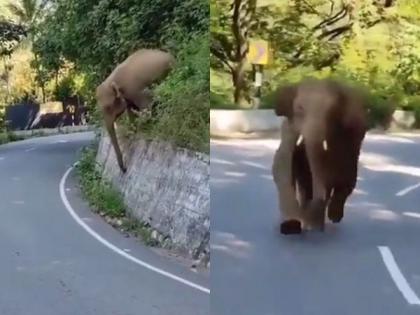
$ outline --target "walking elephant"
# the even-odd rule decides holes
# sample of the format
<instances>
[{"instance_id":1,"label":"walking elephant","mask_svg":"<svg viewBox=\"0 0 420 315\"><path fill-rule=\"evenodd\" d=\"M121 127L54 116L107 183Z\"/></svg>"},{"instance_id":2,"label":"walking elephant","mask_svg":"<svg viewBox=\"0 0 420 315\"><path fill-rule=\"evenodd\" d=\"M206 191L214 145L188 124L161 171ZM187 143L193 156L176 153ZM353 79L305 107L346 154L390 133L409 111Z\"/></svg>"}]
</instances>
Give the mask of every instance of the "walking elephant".
<instances>
[{"instance_id":1,"label":"walking elephant","mask_svg":"<svg viewBox=\"0 0 420 315\"><path fill-rule=\"evenodd\" d=\"M273 178L278 190L279 203L283 218L280 229L283 234L289 234L300 233L303 228L313 228L323 230L325 222L325 213L328 208L328 218L335 223L340 222L343 217L343 211L346 200L356 187L360 149L367 130L367 122L365 110L365 95L358 90L330 79L305 79L301 83L282 87L277 91L275 113L279 116L285 116L281 131L281 143L275 154L272 168Z\"/></svg>"}]
</instances>

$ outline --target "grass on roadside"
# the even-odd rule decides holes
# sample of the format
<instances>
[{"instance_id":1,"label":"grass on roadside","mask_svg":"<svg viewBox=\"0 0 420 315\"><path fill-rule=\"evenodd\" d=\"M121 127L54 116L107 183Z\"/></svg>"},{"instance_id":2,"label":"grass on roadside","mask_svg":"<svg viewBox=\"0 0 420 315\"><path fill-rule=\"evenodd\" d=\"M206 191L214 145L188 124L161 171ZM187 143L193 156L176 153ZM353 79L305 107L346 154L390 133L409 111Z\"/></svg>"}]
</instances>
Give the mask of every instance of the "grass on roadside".
<instances>
[{"instance_id":1,"label":"grass on roadside","mask_svg":"<svg viewBox=\"0 0 420 315\"><path fill-rule=\"evenodd\" d=\"M0 132L0 145L3 144L10 143L8 142L13 142L18 141L26 139L25 138L21 136L19 136L9 132Z\"/></svg>"},{"instance_id":2,"label":"grass on roadside","mask_svg":"<svg viewBox=\"0 0 420 315\"><path fill-rule=\"evenodd\" d=\"M156 239L152 237L152 232L150 226L139 221L131 217L123 201L121 194L113 187L111 183L103 178L97 164L95 159L97 151L96 147L88 147L83 149L76 169L83 194L93 211L104 217L106 221L121 231L129 233L141 239L147 246L156 246L160 244Z\"/></svg>"}]
</instances>

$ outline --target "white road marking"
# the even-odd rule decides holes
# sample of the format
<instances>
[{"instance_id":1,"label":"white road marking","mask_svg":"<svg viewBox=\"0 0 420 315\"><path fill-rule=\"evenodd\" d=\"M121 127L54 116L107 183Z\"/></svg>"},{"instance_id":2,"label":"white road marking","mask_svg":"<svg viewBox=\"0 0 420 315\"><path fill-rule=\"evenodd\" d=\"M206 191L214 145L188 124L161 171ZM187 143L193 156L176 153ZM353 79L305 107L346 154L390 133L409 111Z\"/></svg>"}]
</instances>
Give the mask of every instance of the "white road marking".
<instances>
[{"instance_id":1,"label":"white road marking","mask_svg":"<svg viewBox=\"0 0 420 315\"><path fill-rule=\"evenodd\" d=\"M420 213L410 212L403 212L403 215L410 217L419 218L420 220Z\"/></svg>"},{"instance_id":2,"label":"white road marking","mask_svg":"<svg viewBox=\"0 0 420 315\"><path fill-rule=\"evenodd\" d=\"M59 187L60 196L64 205L66 209L75 221L87 232L98 241L116 253L133 262L145 268L161 275L208 294L210 294L210 289L204 287L194 283L182 278L163 270L153 266L127 253L123 250L114 245L105 239L96 232L90 227L78 216L68 200L65 191L65 184L68 176L73 169L71 166L64 174L60 182Z\"/></svg>"},{"instance_id":3,"label":"white road marking","mask_svg":"<svg viewBox=\"0 0 420 315\"><path fill-rule=\"evenodd\" d=\"M411 288L398 266L390 249L386 246L378 246L381 255L387 269L390 275L394 282L397 287L409 304L416 305L420 305L420 299Z\"/></svg>"},{"instance_id":4,"label":"white road marking","mask_svg":"<svg viewBox=\"0 0 420 315\"><path fill-rule=\"evenodd\" d=\"M31 147L33 148L26 149L25 152L30 152L36 150L36 147Z\"/></svg>"},{"instance_id":5,"label":"white road marking","mask_svg":"<svg viewBox=\"0 0 420 315\"><path fill-rule=\"evenodd\" d=\"M406 188L396 193L396 196L403 196L416 189L420 187L420 183L413 185Z\"/></svg>"}]
</instances>

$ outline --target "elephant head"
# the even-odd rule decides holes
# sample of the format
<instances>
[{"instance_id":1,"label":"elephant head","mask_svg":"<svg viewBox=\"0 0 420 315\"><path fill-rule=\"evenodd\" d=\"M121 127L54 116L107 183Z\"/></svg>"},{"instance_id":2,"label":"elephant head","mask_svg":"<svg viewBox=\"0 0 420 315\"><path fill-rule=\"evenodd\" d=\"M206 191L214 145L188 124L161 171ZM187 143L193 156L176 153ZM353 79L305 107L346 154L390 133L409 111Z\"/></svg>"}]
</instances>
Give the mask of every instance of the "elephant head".
<instances>
[{"instance_id":1,"label":"elephant head","mask_svg":"<svg viewBox=\"0 0 420 315\"><path fill-rule=\"evenodd\" d=\"M328 201L334 209L329 209L329 216L335 222L340 221L345 200L354 188L357 177L357 165L361 144L367 129L363 95L357 90L330 79L307 79L298 84L293 84L282 87L277 91L275 109L276 115L286 117L293 133L297 135L295 147L296 152L293 163L303 158L296 158L296 154L303 154L308 166L310 183L302 183L302 186L310 187L311 192L307 203L308 207L307 214L311 221L318 221L314 224L323 228L324 216ZM296 178L292 180L299 182L299 170L294 166ZM340 203L335 199L340 198ZM305 175L306 181L309 176Z\"/></svg>"}]
</instances>

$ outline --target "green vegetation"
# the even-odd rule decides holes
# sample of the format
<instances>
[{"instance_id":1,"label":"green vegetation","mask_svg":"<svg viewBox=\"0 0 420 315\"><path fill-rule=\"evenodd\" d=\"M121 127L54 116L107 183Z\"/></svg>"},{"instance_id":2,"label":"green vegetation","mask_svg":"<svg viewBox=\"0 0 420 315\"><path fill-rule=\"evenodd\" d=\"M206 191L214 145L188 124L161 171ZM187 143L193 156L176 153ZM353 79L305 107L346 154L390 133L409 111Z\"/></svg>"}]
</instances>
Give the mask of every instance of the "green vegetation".
<instances>
[{"instance_id":1,"label":"green vegetation","mask_svg":"<svg viewBox=\"0 0 420 315\"><path fill-rule=\"evenodd\" d=\"M150 226L142 223L130 217L121 195L112 185L110 182L103 178L95 160L96 154L95 145L85 149L81 152L81 156L78 164L76 168L78 176L80 181L81 189L85 197L94 211L104 217L110 223L121 230L140 238L146 244L150 246L155 246L159 245L157 240L152 238Z\"/></svg>"},{"instance_id":2,"label":"green vegetation","mask_svg":"<svg viewBox=\"0 0 420 315\"><path fill-rule=\"evenodd\" d=\"M264 70L265 80L262 88L263 98L263 107L272 107L271 95L280 84L298 81L307 76L322 77L334 77L360 85L371 92L369 106L372 125L386 125L394 108L411 109L420 119L420 103L418 97L420 88L420 8L415 0L372 1L368 0L355 1L345 0L302 0L280 1L256 0L211 0L211 108L250 108L252 104L253 86L253 69L246 61L246 50L250 39L257 38L268 40L272 48L272 63ZM248 23L238 23L238 16Z\"/></svg>"},{"instance_id":3,"label":"green vegetation","mask_svg":"<svg viewBox=\"0 0 420 315\"><path fill-rule=\"evenodd\" d=\"M7 132L5 131L3 132L4 131L0 132L0 145L3 144L11 142L19 141L24 139L25 138L12 134L14 133Z\"/></svg>"},{"instance_id":4,"label":"green vegetation","mask_svg":"<svg viewBox=\"0 0 420 315\"><path fill-rule=\"evenodd\" d=\"M4 28L13 32L3 31L0 23L0 51L4 51L0 56L0 107L25 99L29 96L41 102L54 100L62 101L76 96L86 102L90 109L94 123L101 123L101 119L94 96L96 86L122 61L131 53L140 48L157 48L169 51L177 58L177 67L161 85L156 87L156 97L160 104L156 117L140 119L138 125L129 130L141 131L145 137L161 138L183 147L200 151L208 151L209 107L209 80L208 76L209 58L208 54L209 46L208 32L209 18L208 2L204 0L131 0L127 1L113 0L59 0L55 1L33 0L1 0L0 10L3 14Z\"/></svg>"},{"instance_id":5,"label":"green vegetation","mask_svg":"<svg viewBox=\"0 0 420 315\"><path fill-rule=\"evenodd\" d=\"M86 148L82 153L77 168L83 192L93 208L98 212L102 212L109 216L119 218L124 216L126 210L121 197L112 186L110 182L102 179L101 171L99 172L95 161L96 151L91 148Z\"/></svg>"}]
</instances>

